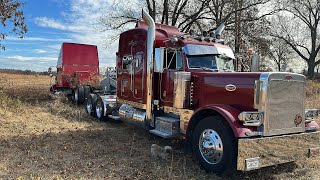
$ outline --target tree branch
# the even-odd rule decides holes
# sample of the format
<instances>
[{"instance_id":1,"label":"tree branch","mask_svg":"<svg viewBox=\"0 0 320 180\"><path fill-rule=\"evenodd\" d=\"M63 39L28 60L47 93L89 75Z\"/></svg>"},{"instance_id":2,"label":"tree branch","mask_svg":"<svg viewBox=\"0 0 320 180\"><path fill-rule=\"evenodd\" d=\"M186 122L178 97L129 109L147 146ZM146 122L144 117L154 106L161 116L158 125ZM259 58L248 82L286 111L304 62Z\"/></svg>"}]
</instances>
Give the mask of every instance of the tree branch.
<instances>
[{"instance_id":1,"label":"tree branch","mask_svg":"<svg viewBox=\"0 0 320 180\"><path fill-rule=\"evenodd\" d=\"M295 45L285 38L281 36L277 35L275 35L271 34L272 37L276 37L276 38L284 40L300 57L306 61L309 62L309 59L303 55Z\"/></svg>"}]
</instances>

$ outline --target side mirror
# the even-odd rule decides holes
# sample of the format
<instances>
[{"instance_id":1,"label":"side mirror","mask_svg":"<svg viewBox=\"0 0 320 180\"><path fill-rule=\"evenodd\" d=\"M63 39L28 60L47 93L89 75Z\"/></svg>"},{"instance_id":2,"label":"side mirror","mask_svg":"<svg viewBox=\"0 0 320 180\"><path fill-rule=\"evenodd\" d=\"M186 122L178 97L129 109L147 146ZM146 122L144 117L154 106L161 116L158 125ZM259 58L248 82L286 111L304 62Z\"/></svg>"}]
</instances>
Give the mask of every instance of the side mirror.
<instances>
[{"instance_id":1,"label":"side mirror","mask_svg":"<svg viewBox=\"0 0 320 180\"><path fill-rule=\"evenodd\" d=\"M163 48L155 48L155 52L154 65L154 72L162 73L164 69L164 59L165 49Z\"/></svg>"}]
</instances>

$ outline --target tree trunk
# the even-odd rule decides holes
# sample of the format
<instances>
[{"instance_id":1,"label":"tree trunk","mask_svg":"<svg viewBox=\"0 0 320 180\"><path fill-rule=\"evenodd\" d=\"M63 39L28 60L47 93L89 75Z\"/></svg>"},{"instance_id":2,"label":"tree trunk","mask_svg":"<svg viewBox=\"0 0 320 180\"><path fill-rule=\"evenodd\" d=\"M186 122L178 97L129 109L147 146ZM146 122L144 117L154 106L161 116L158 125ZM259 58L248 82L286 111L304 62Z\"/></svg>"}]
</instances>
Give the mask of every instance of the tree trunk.
<instances>
[{"instance_id":1,"label":"tree trunk","mask_svg":"<svg viewBox=\"0 0 320 180\"><path fill-rule=\"evenodd\" d=\"M280 71L281 73L281 64L279 63L277 63L279 73Z\"/></svg>"},{"instance_id":2,"label":"tree trunk","mask_svg":"<svg viewBox=\"0 0 320 180\"><path fill-rule=\"evenodd\" d=\"M163 12L161 24L165 24L168 25L168 18L169 20L168 13L168 2L169 4L168 0L164 0L163 7Z\"/></svg>"},{"instance_id":3,"label":"tree trunk","mask_svg":"<svg viewBox=\"0 0 320 180\"><path fill-rule=\"evenodd\" d=\"M241 35L241 11L236 11L235 14L235 53L239 53L241 48L240 45L241 47L241 40L242 42ZM237 0L235 3L235 9L241 8L242 6L242 0Z\"/></svg>"},{"instance_id":4,"label":"tree trunk","mask_svg":"<svg viewBox=\"0 0 320 180\"><path fill-rule=\"evenodd\" d=\"M307 76L309 79L313 79L314 77L314 73L315 65L313 64L308 64L308 71Z\"/></svg>"}]
</instances>

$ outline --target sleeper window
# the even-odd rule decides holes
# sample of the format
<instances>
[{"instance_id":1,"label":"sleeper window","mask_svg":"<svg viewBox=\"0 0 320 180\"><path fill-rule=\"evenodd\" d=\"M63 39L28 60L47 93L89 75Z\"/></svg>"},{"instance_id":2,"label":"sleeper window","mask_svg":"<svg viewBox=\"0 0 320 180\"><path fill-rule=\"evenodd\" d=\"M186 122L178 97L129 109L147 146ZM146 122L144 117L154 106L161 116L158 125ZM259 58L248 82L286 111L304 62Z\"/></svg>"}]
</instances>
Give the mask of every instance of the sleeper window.
<instances>
[{"instance_id":1,"label":"sleeper window","mask_svg":"<svg viewBox=\"0 0 320 180\"><path fill-rule=\"evenodd\" d=\"M166 50L165 61L165 67L168 69L179 69L183 67L182 58L181 52L180 52L176 50L168 49Z\"/></svg>"}]
</instances>

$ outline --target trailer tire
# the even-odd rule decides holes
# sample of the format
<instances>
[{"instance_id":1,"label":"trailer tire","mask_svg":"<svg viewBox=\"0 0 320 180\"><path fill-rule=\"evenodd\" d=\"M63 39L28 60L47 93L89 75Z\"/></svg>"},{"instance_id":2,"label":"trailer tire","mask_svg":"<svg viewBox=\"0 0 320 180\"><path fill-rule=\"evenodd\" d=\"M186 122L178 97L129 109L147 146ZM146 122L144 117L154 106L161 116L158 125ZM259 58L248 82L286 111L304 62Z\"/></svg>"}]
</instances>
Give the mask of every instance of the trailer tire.
<instances>
[{"instance_id":1,"label":"trailer tire","mask_svg":"<svg viewBox=\"0 0 320 180\"><path fill-rule=\"evenodd\" d=\"M91 92L91 90L90 86L84 86L84 96L85 100L90 94Z\"/></svg>"},{"instance_id":2,"label":"trailer tire","mask_svg":"<svg viewBox=\"0 0 320 180\"><path fill-rule=\"evenodd\" d=\"M86 113L90 115L95 117L96 113L95 111L97 99L97 95L95 94L89 94L85 101L85 107Z\"/></svg>"},{"instance_id":3,"label":"trailer tire","mask_svg":"<svg viewBox=\"0 0 320 180\"><path fill-rule=\"evenodd\" d=\"M213 172L219 175L233 173L236 169L237 149L237 145L236 140L231 129L222 117L216 116L212 116L200 120L193 133L192 140L193 154L196 158L202 168L208 172Z\"/></svg>"},{"instance_id":4,"label":"trailer tire","mask_svg":"<svg viewBox=\"0 0 320 180\"><path fill-rule=\"evenodd\" d=\"M77 105L83 104L85 100L85 91L83 86L78 86L75 91L74 94L74 100Z\"/></svg>"},{"instance_id":5,"label":"trailer tire","mask_svg":"<svg viewBox=\"0 0 320 180\"><path fill-rule=\"evenodd\" d=\"M104 115L105 109L104 103L101 97L99 95L97 98L95 112L96 113L95 117L101 121L106 121L107 119L108 118Z\"/></svg>"},{"instance_id":6,"label":"trailer tire","mask_svg":"<svg viewBox=\"0 0 320 180\"><path fill-rule=\"evenodd\" d=\"M53 95L54 93L53 86L50 87L50 91Z\"/></svg>"}]
</instances>

